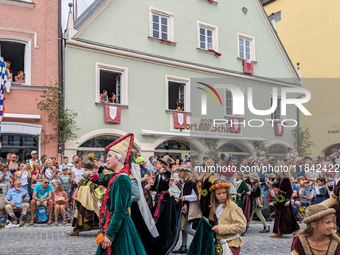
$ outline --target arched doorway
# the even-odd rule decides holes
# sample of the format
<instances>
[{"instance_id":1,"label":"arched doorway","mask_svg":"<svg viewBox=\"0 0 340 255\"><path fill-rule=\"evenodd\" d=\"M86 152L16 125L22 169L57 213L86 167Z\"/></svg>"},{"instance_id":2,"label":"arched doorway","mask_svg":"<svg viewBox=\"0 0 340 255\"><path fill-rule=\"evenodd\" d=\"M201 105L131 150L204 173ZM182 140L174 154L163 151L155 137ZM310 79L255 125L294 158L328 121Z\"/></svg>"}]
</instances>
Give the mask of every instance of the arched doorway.
<instances>
[{"instance_id":1,"label":"arched doorway","mask_svg":"<svg viewBox=\"0 0 340 255\"><path fill-rule=\"evenodd\" d=\"M77 150L77 155L83 159L86 163L88 162L87 155L90 153L95 153L97 160L99 155L104 155L104 160L106 160L107 154L107 153L104 148L120 137L116 136L107 135L105 136L100 136L92 138L86 141L79 146ZM132 151L136 151L139 149L134 146L132 150Z\"/></svg>"},{"instance_id":2,"label":"arched doorway","mask_svg":"<svg viewBox=\"0 0 340 255\"><path fill-rule=\"evenodd\" d=\"M193 160L198 160L198 152L194 146L193 146L188 142L181 140L175 139L171 139L173 140L167 140L158 145L155 149L154 155L158 157L163 157L168 153L170 157L174 159L174 160L179 159L184 159L186 155L190 154L191 162L195 161Z\"/></svg>"},{"instance_id":3,"label":"arched doorway","mask_svg":"<svg viewBox=\"0 0 340 255\"><path fill-rule=\"evenodd\" d=\"M222 153L227 153L237 157L238 159L239 160L243 158L247 158L250 157L251 154L246 147L240 144L232 143L226 143L219 147L220 151L220 155Z\"/></svg>"},{"instance_id":4,"label":"arched doorway","mask_svg":"<svg viewBox=\"0 0 340 255\"><path fill-rule=\"evenodd\" d=\"M286 148L280 145L276 144L271 144L266 150L266 155L267 157L271 156L275 157L276 160L282 160L286 159L286 156L287 152Z\"/></svg>"},{"instance_id":5,"label":"arched doorway","mask_svg":"<svg viewBox=\"0 0 340 255\"><path fill-rule=\"evenodd\" d=\"M340 149L340 143L338 143L333 145L332 145L323 150L324 152L324 154L325 156L329 156L331 154L331 150L336 149L336 150Z\"/></svg>"}]
</instances>

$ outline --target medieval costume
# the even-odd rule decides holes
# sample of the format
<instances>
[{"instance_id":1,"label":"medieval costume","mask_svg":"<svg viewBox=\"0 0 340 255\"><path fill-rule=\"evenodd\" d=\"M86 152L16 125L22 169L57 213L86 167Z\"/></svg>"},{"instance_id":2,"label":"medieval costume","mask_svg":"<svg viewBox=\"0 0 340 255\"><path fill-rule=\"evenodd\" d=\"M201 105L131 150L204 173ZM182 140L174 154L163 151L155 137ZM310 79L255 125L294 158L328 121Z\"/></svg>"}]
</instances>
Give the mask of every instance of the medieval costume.
<instances>
[{"instance_id":1,"label":"medieval costume","mask_svg":"<svg viewBox=\"0 0 340 255\"><path fill-rule=\"evenodd\" d=\"M243 180L238 180L240 181L236 181L237 190L237 194L240 194L241 196L236 195L236 204L240 207L242 206L243 202L245 196L249 190L248 186L246 184Z\"/></svg>"},{"instance_id":2,"label":"medieval costume","mask_svg":"<svg viewBox=\"0 0 340 255\"><path fill-rule=\"evenodd\" d=\"M244 243L240 235L246 228L246 220L240 207L238 207L236 203L231 200L227 201L223 204L218 204L215 210L213 203L219 203L215 197L211 197L217 201L212 201L211 209L209 215L209 220L215 227L217 224L217 228L215 244L215 249L222 250L223 254L228 254L239 255L241 247ZM226 188L227 192L231 186L227 183L216 183L210 188L210 192L213 193L212 196L216 195L212 192L217 189Z\"/></svg>"},{"instance_id":3,"label":"medieval costume","mask_svg":"<svg viewBox=\"0 0 340 255\"><path fill-rule=\"evenodd\" d=\"M271 236L272 237L282 237L283 234L290 234L296 231L300 228L296 221L291 204L291 199L293 191L292 192L292 187L291 182L289 178L285 177L280 181L279 188L279 195L282 195L284 197L284 201L280 203L280 202L277 203L277 207L275 215L275 221L273 231L276 234ZM285 204L288 203L288 205Z\"/></svg>"},{"instance_id":4,"label":"medieval costume","mask_svg":"<svg viewBox=\"0 0 340 255\"><path fill-rule=\"evenodd\" d=\"M134 136L130 133L120 138L105 148L106 151L112 151L116 156L125 166L117 173L103 175L103 174L92 175L92 181L99 185L107 186L107 190L104 196L103 204L100 209L100 220L103 225L103 233L112 243L111 247L108 247L106 250L102 248L101 244L104 238L102 234L97 237L96 241L99 245L96 254L111 254L120 255L127 254L135 255L146 254L144 247L128 212L128 209L132 203L131 198L132 194L131 181L129 176L131 172L128 162L129 157L132 149Z\"/></svg>"},{"instance_id":5,"label":"medieval costume","mask_svg":"<svg viewBox=\"0 0 340 255\"><path fill-rule=\"evenodd\" d=\"M177 250L173 251L173 253L187 253L187 240L188 234L195 236L195 231L190 226L192 221L196 220L198 221L202 216L201 210L199 204L198 197L198 193L196 185L190 178L190 168L186 165L182 165L176 168L180 178L183 178L184 182L182 189L181 196L177 198L184 198L183 200L181 199L182 211L181 224L182 242L182 246Z\"/></svg>"},{"instance_id":6,"label":"medieval costume","mask_svg":"<svg viewBox=\"0 0 340 255\"><path fill-rule=\"evenodd\" d=\"M263 206L263 197L261 187L259 182L259 175L255 172L251 172L249 175L250 181L252 185L250 196L252 201L252 210L250 218L248 223L247 224L247 229L248 227L251 222L254 214L255 212L257 216L261 221L264 227L264 229L258 232L261 233L268 233L270 230L268 225L267 224L265 219L262 214L261 209Z\"/></svg>"},{"instance_id":7,"label":"medieval costume","mask_svg":"<svg viewBox=\"0 0 340 255\"><path fill-rule=\"evenodd\" d=\"M336 212L336 210L328 207L338 202L336 198L332 197L329 202L325 201L317 205L313 205L309 207L306 211L306 218L302 221L308 226L305 230L299 232L297 236L294 237L291 247L291 255L331 255L340 254L340 239L333 231L328 235L324 235L329 238L329 243L327 249L322 249L313 247L308 239L308 238L312 238L314 233L319 230L312 227L310 223L316 222L330 215L334 215Z\"/></svg>"},{"instance_id":8,"label":"medieval costume","mask_svg":"<svg viewBox=\"0 0 340 255\"><path fill-rule=\"evenodd\" d=\"M156 231L158 230L159 235L155 236L150 229L149 224L145 219L145 217L139 207L139 203L133 203L131 207L131 216L133 221L140 236L146 251L148 255L165 255L172 251L176 244L178 239L181 221L180 222L181 206L180 202L177 202L174 197L170 197L169 190L170 172L167 167L166 163L163 160L159 159L157 160L162 164L162 168L156 175L154 185L150 189L157 192L155 198L159 199L156 205L155 219L157 219L156 224Z\"/></svg>"},{"instance_id":9,"label":"medieval costume","mask_svg":"<svg viewBox=\"0 0 340 255\"><path fill-rule=\"evenodd\" d=\"M202 181L202 189L201 194L200 205L202 212L203 216L207 218L209 217L210 207L210 195L209 190L215 180L215 177L209 172L204 173L203 176L198 176L196 172L194 170L193 173L195 177L198 181ZM207 166L212 166L213 164L213 162L210 158L206 163Z\"/></svg>"}]
</instances>

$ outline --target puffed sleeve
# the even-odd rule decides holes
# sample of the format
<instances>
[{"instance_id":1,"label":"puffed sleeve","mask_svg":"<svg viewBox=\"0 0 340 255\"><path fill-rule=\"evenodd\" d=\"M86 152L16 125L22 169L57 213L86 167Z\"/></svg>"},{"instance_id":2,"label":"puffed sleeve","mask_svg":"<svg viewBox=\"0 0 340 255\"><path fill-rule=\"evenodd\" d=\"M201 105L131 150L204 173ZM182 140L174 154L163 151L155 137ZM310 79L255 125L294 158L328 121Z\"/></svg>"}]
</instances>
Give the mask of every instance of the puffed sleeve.
<instances>
[{"instance_id":1,"label":"puffed sleeve","mask_svg":"<svg viewBox=\"0 0 340 255\"><path fill-rule=\"evenodd\" d=\"M111 219L110 224L105 234L106 237L112 242L114 238L122 223L122 221L125 216L128 212L128 208L127 207L128 203L131 198L131 184L130 177L122 175L121 175L116 178L116 179L114 183L114 189L112 190L110 195L113 200L114 198L114 207L113 212L114 212Z\"/></svg>"},{"instance_id":2,"label":"puffed sleeve","mask_svg":"<svg viewBox=\"0 0 340 255\"><path fill-rule=\"evenodd\" d=\"M232 224L228 224L218 225L218 233L221 235L235 235L235 234L243 232L246 228L246 223L247 225L246 219L240 207L237 207L236 209L232 211L230 210L232 214L233 223Z\"/></svg>"}]
</instances>

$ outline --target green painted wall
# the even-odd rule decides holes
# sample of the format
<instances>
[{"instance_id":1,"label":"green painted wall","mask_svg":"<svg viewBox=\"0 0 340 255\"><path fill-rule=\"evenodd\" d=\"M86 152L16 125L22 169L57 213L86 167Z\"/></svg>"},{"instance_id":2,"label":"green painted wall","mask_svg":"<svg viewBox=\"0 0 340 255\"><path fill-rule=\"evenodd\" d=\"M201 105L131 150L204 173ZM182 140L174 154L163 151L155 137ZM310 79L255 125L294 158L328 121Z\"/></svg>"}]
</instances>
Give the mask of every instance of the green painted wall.
<instances>
[{"instance_id":1,"label":"green painted wall","mask_svg":"<svg viewBox=\"0 0 340 255\"><path fill-rule=\"evenodd\" d=\"M238 60L237 33L255 37L256 63L254 69L255 75L274 78L293 78L258 8L253 0L242 1L228 0L220 0L217 5L211 4L205 0L147 0L141 1L125 0L123 1L112 1L92 23L80 34L79 38L102 43L173 58L242 72L243 68L242 61ZM148 39L149 33L149 6L157 8L174 14L174 29L176 46L165 44L158 41ZM219 46L220 57L197 50L198 42L197 20L218 26ZM241 11L244 5L248 10L246 15Z\"/></svg>"}]
</instances>

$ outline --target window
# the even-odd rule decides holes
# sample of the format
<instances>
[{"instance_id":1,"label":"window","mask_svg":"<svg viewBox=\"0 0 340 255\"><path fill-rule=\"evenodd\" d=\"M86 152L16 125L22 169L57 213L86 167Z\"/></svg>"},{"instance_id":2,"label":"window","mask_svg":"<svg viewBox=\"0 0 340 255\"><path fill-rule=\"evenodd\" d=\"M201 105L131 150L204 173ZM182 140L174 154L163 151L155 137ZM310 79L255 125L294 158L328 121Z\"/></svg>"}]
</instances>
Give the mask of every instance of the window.
<instances>
[{"instance_id":1,"label":"window","mask_svg":"<svg viewBox=\"0 0 340 255\"><path fill-rule=\"evenodd\" d=\"M179 99L181 104L180 108L183 108L183 111L189 112L190 102L187 91L189 91L190 81L189 79L171 76L166 76L166 89L167 93L166 98L166 109L173 110L177 110L176 103Z\"/></svg>"},{"instance_id":2,"label":"window","mask_svg":"<svg viewBox=\"0 0 340 255\"><path fill-rule=\"evenodd\" d=\"M111 66L97 63L96 65L97 71L97 80L96 102L100 102L101 96L105 90L107 91L106 96L101 99L108 102L105 103L112 103L121 104L127 105L127 68L124 68L115 66Z\"/></svg>"},{"instance_id":3,"label":"window","mask_svg":"<svg viewBox=\"0 0 340 255\"><path fill-rule=\"evenodd\" d=\"M204 50L212 50L218 52L218 30L217 26L215 26L205 23L199 21L197 22L198 26L198 48Z\"/></svg>"},{"instance_id":4,"label":"window","mask_svg":"<svg viewBox=\"0 0 340 255\"><path fill-rule=\"evenodd\" d=\"M210 50L208 49L214 50L214 40L213 35L214 37L214 32L213 30L202 27L200 27L200 48L206 50Z\"/></svg>"},{"instance_id":5,"label":"window","mask_svg":"<svg viewBox=\"0 0 340 255\"><path fill-rule=\"evenodd\" d=\"M10 69L12 70L12 77L14 82L15 80L15 76L17 76L19 71L23 71L26 75L27 76L28 70L28 68L26 68L25 58L26 44L17 42L9 41L0 41L0 56L2 56L3 57L5 61L10 61L11 63ZM28 82L27 77L26 78L25 76L25 81L21 83L23 83L27 84Z\"/></svg>"},{"instance_id":6,"label":"window","mask_svg":"<svg viewBox=\"0 0 340 255\"><path fill-rule=\"evenodd\" d=\"M164 40L172 42L174 42L174 33L173 18L173 14L171 13L165 12L155 8L151 7L149 7L150 23L150 31L149 36L156 39Z\"/></svg>"},{"instance_id":7,"label":"window","mask_svg":"<svg viewBox=\"0 0 340 255\"><path fill-rule=\"evenodd\" d=\"M281 120L281 98L278 97L277 100L277 107L275 111L273 111L275 112L271 114L271 118L274 119ZM273 105L273 98L271 98L271 105Z\"/></svg>"},{"instance_id":8,"label":"window","mask_svg":"<svg viewBox=\"0 0 340 255\"><path fill-rule=\"evenodd\" d=\"M238 34L238 52L239 58L244 59L251 61L255 61L255 41L253 37L246 36L244 35Z\"/></svg>"},{"instance_id":9,"label":"window","mask_svg":"<svg viewBox=\"0 0 340 255\"><path fill-rule=\"evenodd\" d=\"M153 14L153 37L156 38L160 39L169 40L169 18L155 14Z\"/></svg>"},{"instance_id":10,"label":"window","mask_svg":"<svg viewBox=\"0 0 340 255\"><path fill-rule=\"evenodd\" d=\"M233 99L231 91L227 89L225 89L225 115L228 116L235 116L242 117L244 116L237 115L233 115ZM241 88L242 91L245 91L243 90L245 89Z\"/></svg>"}]
</instances>

